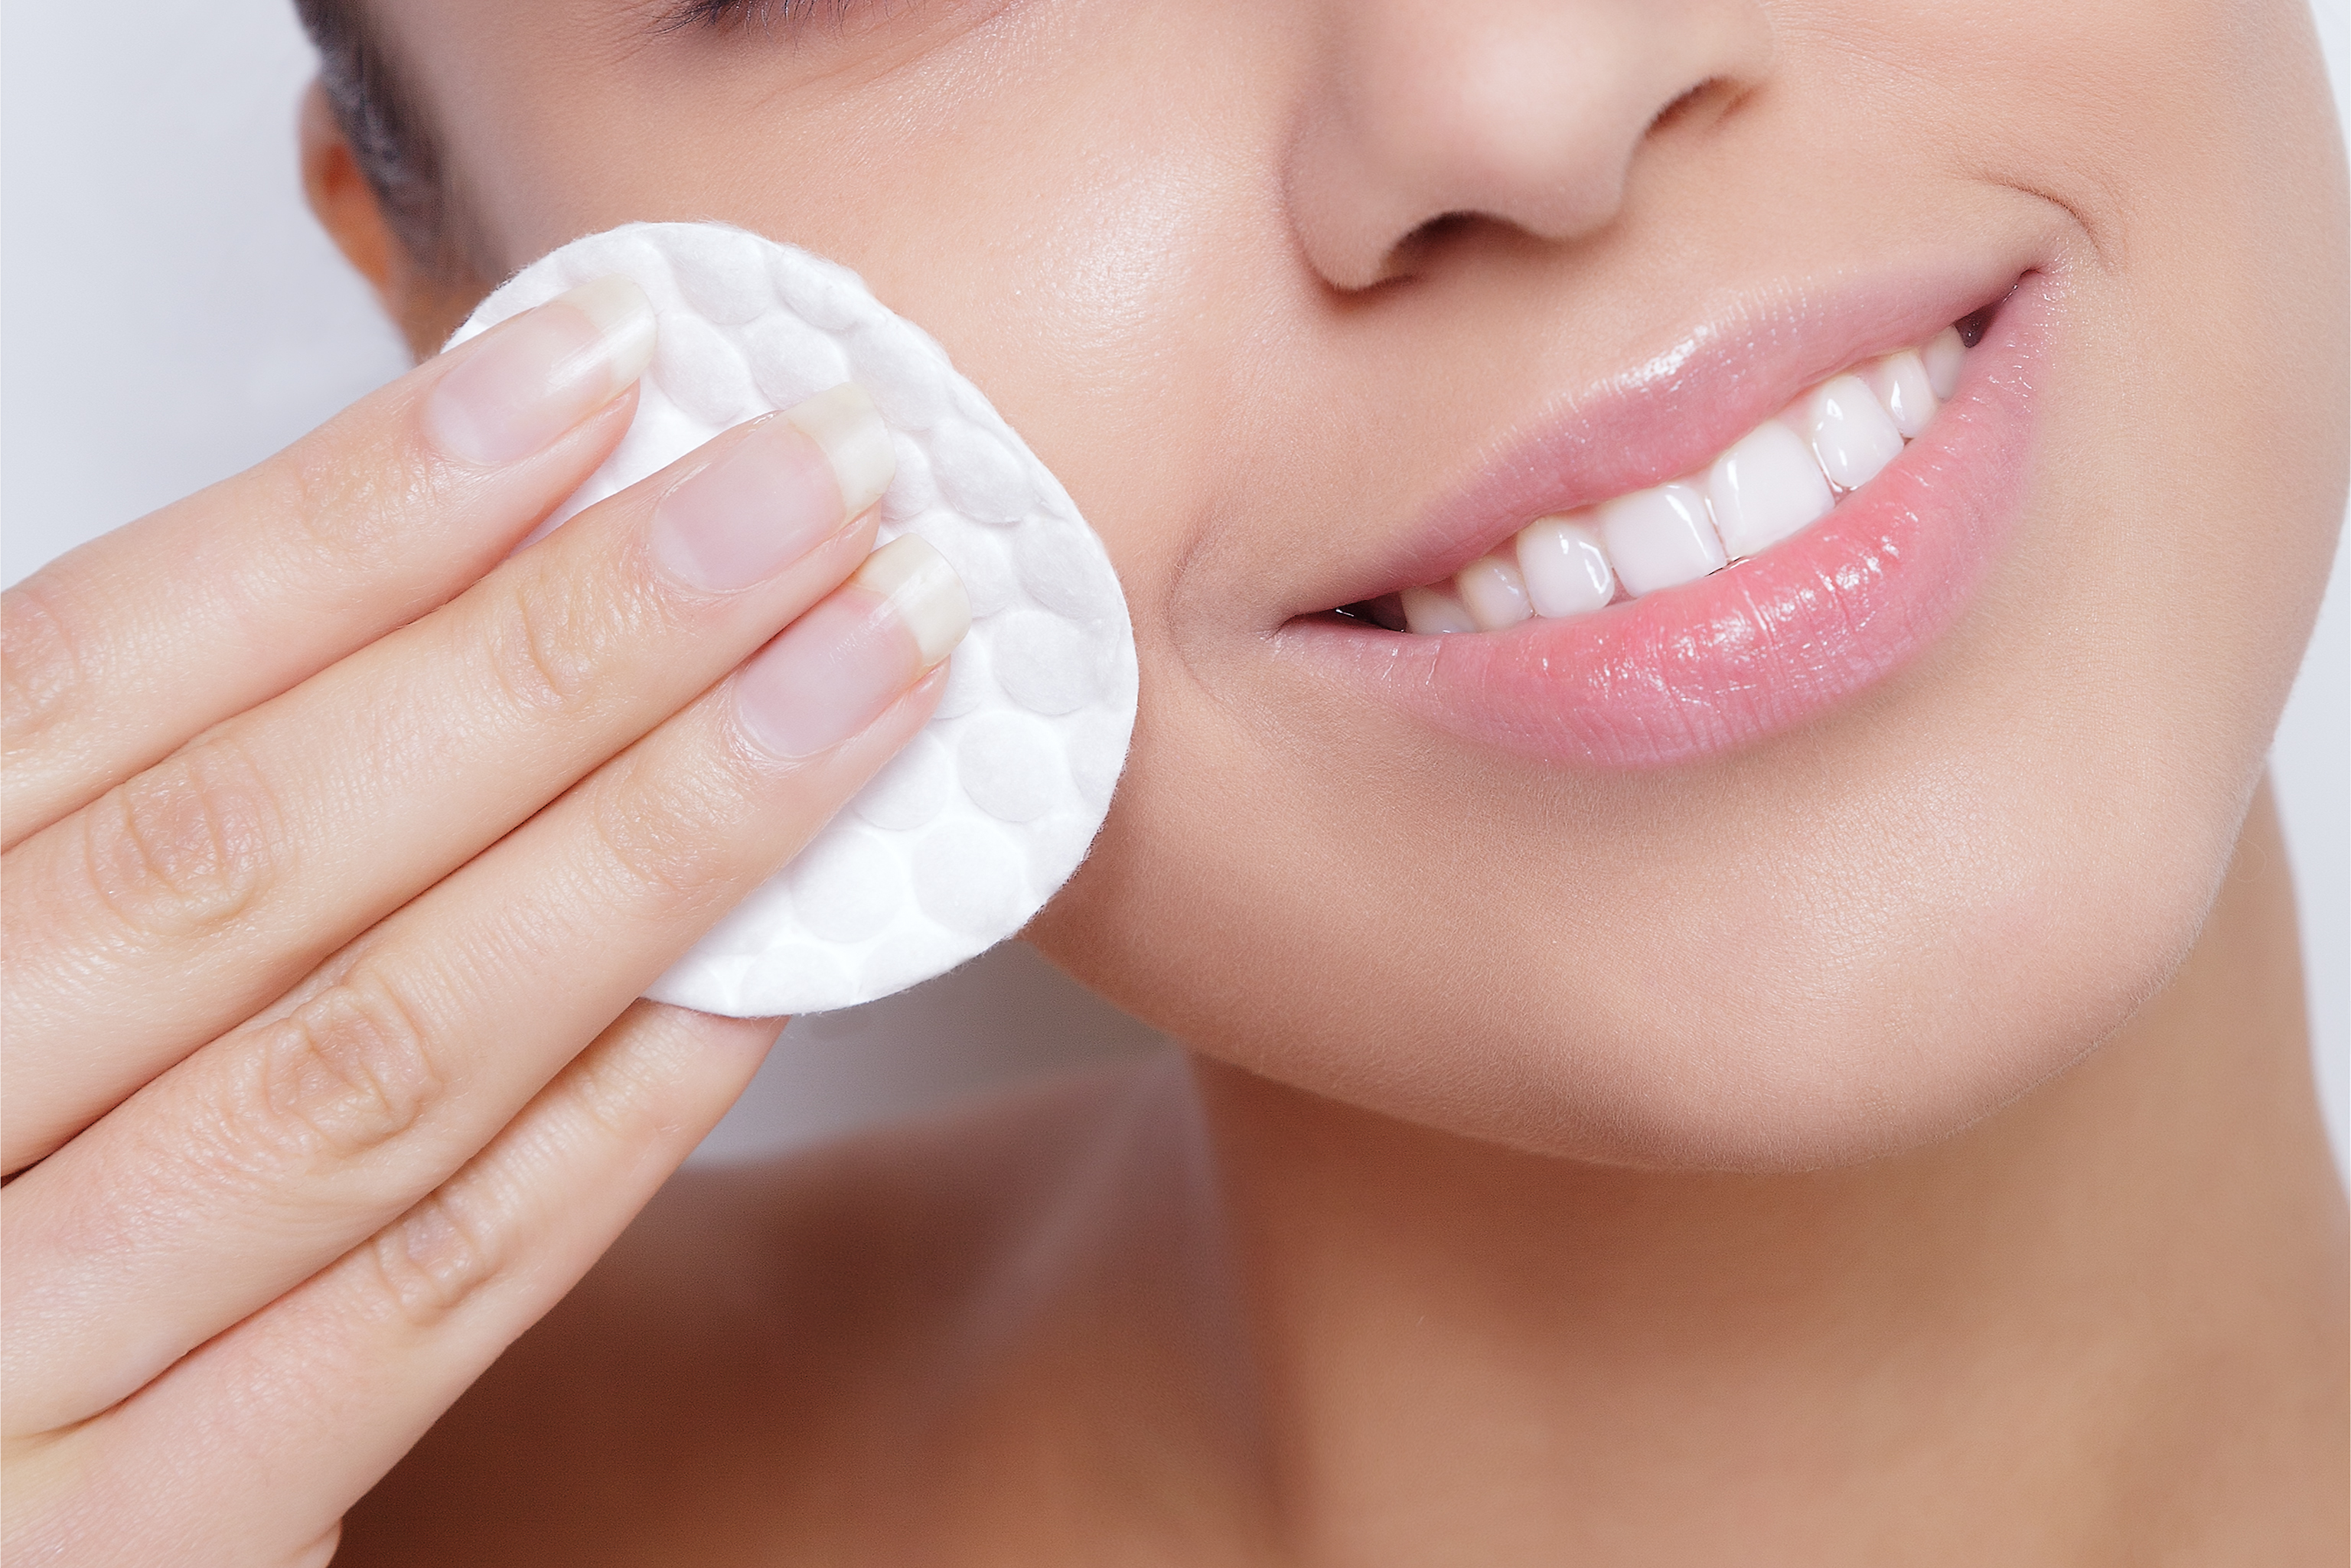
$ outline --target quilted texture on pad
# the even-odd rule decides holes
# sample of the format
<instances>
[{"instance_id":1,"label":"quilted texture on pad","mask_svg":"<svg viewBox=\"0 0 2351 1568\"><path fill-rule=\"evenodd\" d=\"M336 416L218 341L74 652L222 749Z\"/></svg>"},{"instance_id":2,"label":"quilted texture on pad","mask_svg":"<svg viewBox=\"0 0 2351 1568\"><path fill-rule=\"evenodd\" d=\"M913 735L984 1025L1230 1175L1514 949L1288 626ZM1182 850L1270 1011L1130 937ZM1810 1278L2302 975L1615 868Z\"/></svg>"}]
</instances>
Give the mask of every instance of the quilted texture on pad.
<instances>
[{"instance_id":1,"label":"quilted texture on pad","mask_svg":"<svg viewBox=\"0 0 2351 1568\"><path fill-rule=\"evenodd\" d=\"M648 991L655 998L719 1014L762 1016L824 1011L875 999L943 973L1019 930L1076 869L1105 817L1136 716L1137 664L1126 605L1106 553L1061 485L927 334L883 308L849 268L741 229L716 224L635 224L575 241L525 268L491 295L451 340L452 346L594 277L625 274L645 289L658 316L660 340L631 429L611 458L552 516L548 528L674 461L724 429L852 380L871 394L892 430L898 471L881 504L881 541L917 532L940 550L962 575L975 618L932 723L793 862L757 890Z\"/></svg>"}]
</instances>

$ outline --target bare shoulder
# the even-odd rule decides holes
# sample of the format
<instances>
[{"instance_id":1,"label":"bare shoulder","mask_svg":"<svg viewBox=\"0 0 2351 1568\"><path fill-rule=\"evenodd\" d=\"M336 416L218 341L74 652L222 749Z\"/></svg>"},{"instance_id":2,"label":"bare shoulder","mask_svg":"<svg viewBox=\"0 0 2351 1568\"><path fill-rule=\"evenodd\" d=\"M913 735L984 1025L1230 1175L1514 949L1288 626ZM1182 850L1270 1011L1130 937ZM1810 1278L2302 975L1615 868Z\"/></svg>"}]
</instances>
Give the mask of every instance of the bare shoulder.
<instances>
[{"instance_id":1,"label":"bare shoulder","mask_svg":"<svg viewBox=\"0 0 2351 1568\"><path fill-rule=\"evenodd\" d=\"M698 1563L768 1560L782 1546L797 1560L854 1560L869 1554L876 1488L895 1491L927 1395L954 1357L966 1308L1099 1135L1099 1127L1147 1066L1084 1076L939 1120L895 1127L762 1166L684 1173L674 1179L566 1301L515 1345L350 1516L339 1564ZM858 1542L824 1538L855 1521Z\"/></svg>"}]
</instances>

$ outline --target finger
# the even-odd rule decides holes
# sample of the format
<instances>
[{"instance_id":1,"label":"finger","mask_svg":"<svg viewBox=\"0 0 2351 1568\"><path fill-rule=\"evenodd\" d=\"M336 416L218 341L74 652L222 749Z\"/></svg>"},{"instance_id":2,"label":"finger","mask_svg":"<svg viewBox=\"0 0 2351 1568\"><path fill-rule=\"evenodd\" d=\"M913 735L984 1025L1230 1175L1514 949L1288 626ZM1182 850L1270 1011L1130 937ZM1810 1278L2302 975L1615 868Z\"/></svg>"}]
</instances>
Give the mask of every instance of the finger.
<instances>
[{"instance_id":1,"label":"finger","mask_svg":"<svg viewBox=\"0 0 2351 1568\"><path fill-rule=\"evenodd\" d=\"M5 1082L0 1099L0 1159L9 1170L44 1155L185 1052L252 1014L353 936L440 879L700 693L854 570L871 544L870 506L890 479L889 435L864 393L846 386L737 431L576 519L431 616L353 654L278 699L233 719L8 853L0 883L0 917L14 959L5 981Z\"/></svg>"},{"instance_id":2,"label":"finger","mask_svg":"<svg viewBox=\"0 0 2351 1568\"><path fill-rule=\"evenodd\" d=\"M631 390L653 348L652 308L632 283L615 277L587 285L411 371L262 465L74 550L1 597L0 759L7 774L8 842L54 821L221 719L256 705L443 601L484 572L600 464L625 432L635 403Z\"/></svg>"},{"instance_id":3,"label":"finger","mask_svg":"<svg viewBox=\"0 0 2351 1568\"><path fill-rule=\"evenodd\" d=\"M629 1009L464 1169L388 1227L295 1291L193 1354L121 1407L52 1439L20 1446L10 1480L4 1552L6 1561L254 1565L325 1564L339 1520L502 1351L577 1281L742 1091L776 1033L776 1021L722 1019L645 1001Z\"/></svg>"},{"instance_id":4,"label":"finger","mask_svg":"<svg viewBox=\"0 0 2351 1568\"><path fill-rule=\"evenodd\" d=\"M912 538L894 544L720 688L597 773L471 865L383 924L263 1018L191 1057L0 1193L0 1365L7 1431L50 1430L114 1404L192 1348L304 1279L445 1179L729 906L795 852L911 736L935 705L961 591L937 554ZM912 559L926 564L893 594L885 573Z\"/></svg>"}]
</instances>

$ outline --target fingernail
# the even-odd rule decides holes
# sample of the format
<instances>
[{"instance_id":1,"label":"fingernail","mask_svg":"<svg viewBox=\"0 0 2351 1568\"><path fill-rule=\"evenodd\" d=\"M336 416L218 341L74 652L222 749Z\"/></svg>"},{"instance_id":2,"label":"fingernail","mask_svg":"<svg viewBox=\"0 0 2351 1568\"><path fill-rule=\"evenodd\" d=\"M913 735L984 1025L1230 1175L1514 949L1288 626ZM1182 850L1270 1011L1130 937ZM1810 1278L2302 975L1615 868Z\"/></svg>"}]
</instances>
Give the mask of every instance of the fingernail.
<instances>
[{"instance_id":1,"label":"fingernail","mask_svg":"<svg viewBox=\"0 0 2351 1568\"><path fill-rule=\"evenodd\" d=\"M971 618L967 598L957 575L943 555L921 537L909 534L872 552L849 580L853 587L881 597L886 609L914 641L918 655L917 674L929 669L949 655L968 632Z\"/></svg>"},{"instance_id":2,"label":"fingernail","mask_svg":"<svg viewBox=\"0 0 2351 1568\"><path fill-rule=\"evenodd\" d=\"M812 609L742 667L734 684L739 724L754 746L786 759L808 757L838 745L869 727L896 698L952 652L969 628L969 608L961 582L942 555L918 537L908 535L874 552L844 586Z\"/></svg>"},{"instance_id":3,"label":"fingernail","mask_svg":"<svg viewBox=\"0 0 2351 1568\"><path fill-rule=\"evenodd\" d=\"M844 523L873 504L895 470L888 433L869 398L853 385L834 389L750 428L715 460L677 485L655 506L649 545L655 560L672 578L702 591L728 593L765 580L838 532Z\"/></svg>"},{"instance_id":4,"label":"fingernail","mask_svg":"<svg viewBox=\"0 0 2351 1568\"><path fill-rule=\"evenodd\" d=\"M628 277L613 276L589 282L495 329L480 341L481 347L435 385L423 414L428 435L442 451L464 461L486 465L514 462L546 447L635 382L649 363L657 340L653 308L642 289Z\"/></svg>"},{"instance_id":5,"label":"fingernail","mask_svg":"<svg viewBox=\"0 0 2351 1568\"><path fill-rule=\"evenodd\" d=\"M855 517L878 501L894 476L895 457L889 433L868 392L854 383L844 383L804 401L787 412L784 417L816 442L831 463L841 491L845 517Z\"/></svg>"},{"instance_id":6,"label":"fingernail","mask_svg":"<svg viewBox=\"0 0 2351 1568\"><path fill-rule=\"evenodd\" d=\"M693 589L709 592L731 592L764 580L839 531L845 519L832 468L823 450L803 431L782 418L768 418L752 426L711 463L689 475L659 500L650 522L649 549L665 574Z\"/></svg>"}]
</instances>

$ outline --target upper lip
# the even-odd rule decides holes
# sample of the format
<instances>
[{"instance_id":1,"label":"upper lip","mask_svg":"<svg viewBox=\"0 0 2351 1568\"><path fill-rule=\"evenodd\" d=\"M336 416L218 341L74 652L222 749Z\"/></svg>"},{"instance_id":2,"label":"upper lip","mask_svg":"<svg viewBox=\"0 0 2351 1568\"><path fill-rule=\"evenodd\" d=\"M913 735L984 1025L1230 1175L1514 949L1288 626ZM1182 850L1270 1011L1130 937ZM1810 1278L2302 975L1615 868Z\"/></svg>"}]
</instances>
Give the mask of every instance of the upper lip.
<instances>
[{"instance_id":1,"label":"upper lip","mask_svg":"<svg viewBox=\"0 0 2351 1568\"><path fill-rule=\"evenodd\" d=\"M1637 361L1546 400L1541 411L1498 435L1387 549L1337 564L1306 612L1353 603L1444 579L1505 541L1534 518L1596 503L1689 474L1818 382L1857 362L1914 344L2003 297L2034 264L2021 251L2007 255L1951 257L1936 263L1724 292L1668 343Z\"/></svg>"}]
</instances>

